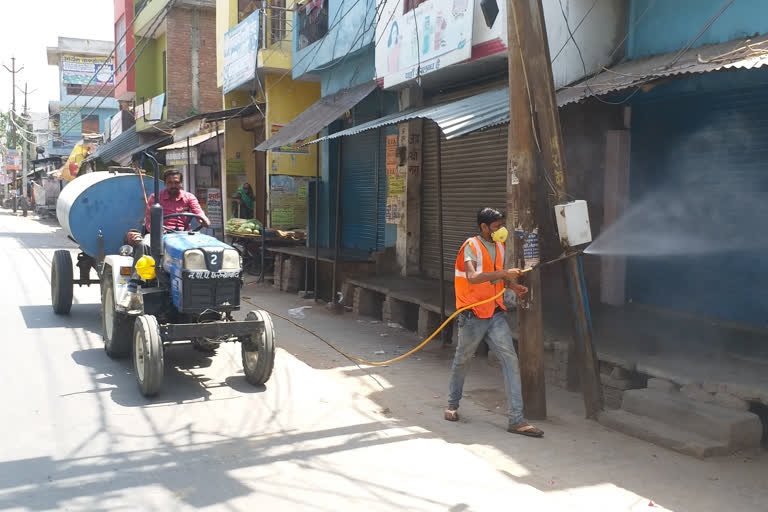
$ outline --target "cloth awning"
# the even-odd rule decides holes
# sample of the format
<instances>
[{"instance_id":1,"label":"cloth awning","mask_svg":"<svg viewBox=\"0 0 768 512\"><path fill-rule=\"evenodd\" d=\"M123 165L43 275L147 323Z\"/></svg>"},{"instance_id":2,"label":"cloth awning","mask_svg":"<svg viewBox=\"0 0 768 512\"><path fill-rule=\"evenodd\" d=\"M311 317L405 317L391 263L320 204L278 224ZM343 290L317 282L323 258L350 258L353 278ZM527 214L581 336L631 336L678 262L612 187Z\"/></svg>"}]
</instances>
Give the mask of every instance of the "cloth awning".
<instances>
[{"instance_id":1,"label":"cloth awning","mask_svg":"<svg viewBox=\"0 0 768 512\"><path fill-rule=\"evenodd\" d=\"M433 106L416 108L393 114L337 132L322 138L308 142L307 144L354 134L388 125L398 124L405 121L418 118L429 119L437 123L448 140L479 130L509 122L509 88L501 88L472 96L461 100Z\"/></svg>"},{"instance_id":2,"label":"cloth awning","mask_svg":"<svg viewBox=\"0 0 768 512\"><path fill-rule=\"evenodd\" d=\"M216 136L217 135L216 131L194 136L189 138L189 146L194 147ZM187 139L183 139L175 143L158 148L159 151L166 151L178 149L185 149L187 146ZM219 131L219 135L223 135L225 131Z\"/></svg>"},{"instance_id":3,"label":"cloth awning","mask_svg":"<svg viewBox=\"0 0 768 512\"><path fill-rule=\"evenodd\" d=\"M274 135L256 147L254 151L264 151L294 143L298 141L302 141L318 133L329 124L340 117L343 113L351 109L372 92L378 86L374 80L363 84L340 91L332 95L323 98L313 104Z\"/></svg>"},{"instance_id":4,"label":"cloth awning","mask_svg":"<svg viewBox=\"0 0 768 512\"><path fill-rule=\"evenodd\" d=\"M679 59L677 51L629 61L610 68L604 68L603 72L587 80L565 87L558 91L557 98L559 106L583 100L594 95L603 95L617 92L630 88L637 88L654 80L683 74L699 74L730 69L753 69L768 65L768 34L750 39L740 39L718 44L706 45L688 50Z\"/></svg>"}]
</instances>

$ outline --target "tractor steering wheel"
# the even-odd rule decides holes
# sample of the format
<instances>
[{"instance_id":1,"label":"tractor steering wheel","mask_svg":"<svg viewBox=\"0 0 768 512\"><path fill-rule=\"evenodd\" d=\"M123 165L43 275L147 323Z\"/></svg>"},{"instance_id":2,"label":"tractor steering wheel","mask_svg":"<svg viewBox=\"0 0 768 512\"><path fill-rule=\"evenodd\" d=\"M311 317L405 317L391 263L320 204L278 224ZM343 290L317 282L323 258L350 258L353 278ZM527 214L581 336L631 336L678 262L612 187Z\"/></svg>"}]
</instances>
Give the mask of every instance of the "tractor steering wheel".
<instances>
[{"instance_id":1,"label":"tractor steering wheel","mask_svg":"<svg viewBox=\"0 0 768 512\"><path fill-rule=\"evenodd\" d=\"M169 218L186 218L185 227L185 231L198 232L204 225L204 218L196 214L190 213L173 213L163 217L163 221ZM193 219L199 220L199 225L193 229L188 229L190 226ZM176 232L176 231L166 227L163 222L163 232L168 233Z\"/></svg>"}]
</instances>

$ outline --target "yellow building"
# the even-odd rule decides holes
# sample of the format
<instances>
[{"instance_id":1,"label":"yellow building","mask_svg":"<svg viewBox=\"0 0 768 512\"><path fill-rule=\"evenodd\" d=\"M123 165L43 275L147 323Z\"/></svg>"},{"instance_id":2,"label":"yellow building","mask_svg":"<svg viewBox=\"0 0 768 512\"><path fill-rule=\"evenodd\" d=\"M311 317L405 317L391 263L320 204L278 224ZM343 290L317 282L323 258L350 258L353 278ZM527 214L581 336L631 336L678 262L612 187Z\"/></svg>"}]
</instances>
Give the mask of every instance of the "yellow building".
<instances>
[{"instance_id":1,"label":"yellow building","mask_svg":"<svg viewBox=\"0 0 768 512\"><path fill-rule=\"evenodd\" d=\"M269 226L287 229L306 229L306 204L308 180L316 175L318 145L303 146L299 143L265 152L254 152L255 147L291 121L319 99L321 95L319 82L294 81L291 75L292 65L293 9L296 4L293 0L269 0L263 9L255 9L256 2L240 0L217 0L217 85L222 89L224 109L231 109L257 105L261 115L242 119L232 119L225 122L224 150L225 207L228 217L233 215L232 197L244 182L251 184L256 195L254 216ZM258 26L258 44L253 68L253 47L249 49L247 39L252 39Z\"/></svg>"}]
</instances>

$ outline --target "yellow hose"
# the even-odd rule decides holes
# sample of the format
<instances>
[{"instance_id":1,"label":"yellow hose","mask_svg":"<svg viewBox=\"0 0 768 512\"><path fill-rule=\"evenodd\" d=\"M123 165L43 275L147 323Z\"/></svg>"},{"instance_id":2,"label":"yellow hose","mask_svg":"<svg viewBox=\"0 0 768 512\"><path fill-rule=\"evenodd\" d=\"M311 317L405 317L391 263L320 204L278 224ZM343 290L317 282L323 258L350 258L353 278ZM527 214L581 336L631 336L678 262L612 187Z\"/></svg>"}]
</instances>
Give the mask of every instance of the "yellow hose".
<instances>
[{"instance_id":1,"label":"yellow hose","mask_svg":"<svg viewBox=\"0 0 768 512\"><path fill-rule=\"evenodd\" d=\"M313 335L325 343L334 350L345 357L353 361L374 366L383 366L403 359L415 353L420 350L451 322L458 314L464 311L486 303L494 301L503 295L505 290L503 290L491 298L460 308L442 323L429 337L416 347L408 352L390 360L378 362L373 362L351 356L339 349L316 333L285 317L275 313L263 307L244 299L245 302L274 316L280 318ZM524 273L533 269L529 268L522 271Z\"/></svg>"}]
</instances>

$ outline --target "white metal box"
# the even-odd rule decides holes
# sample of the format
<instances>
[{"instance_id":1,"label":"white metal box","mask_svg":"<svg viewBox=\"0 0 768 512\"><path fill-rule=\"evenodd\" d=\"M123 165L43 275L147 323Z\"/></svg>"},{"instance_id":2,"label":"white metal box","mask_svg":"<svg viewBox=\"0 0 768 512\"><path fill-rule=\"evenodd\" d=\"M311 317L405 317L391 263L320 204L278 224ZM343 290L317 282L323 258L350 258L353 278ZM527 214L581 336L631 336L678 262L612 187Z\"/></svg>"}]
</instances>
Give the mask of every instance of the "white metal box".
<instances>
[{"instance_id":1,"label":"white metal box","mask_svg":"<svg viewBox=\"0 0 768 512\"><path fill-rule=\"evenodd\" d=\"M587 203L583 200L578 200L562 204L554 206L560 240L562 245L568 247L573 247L591 242L592 238Z\"/></svg>"}]
</instances>

